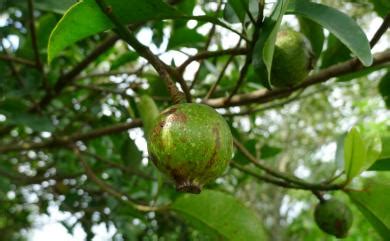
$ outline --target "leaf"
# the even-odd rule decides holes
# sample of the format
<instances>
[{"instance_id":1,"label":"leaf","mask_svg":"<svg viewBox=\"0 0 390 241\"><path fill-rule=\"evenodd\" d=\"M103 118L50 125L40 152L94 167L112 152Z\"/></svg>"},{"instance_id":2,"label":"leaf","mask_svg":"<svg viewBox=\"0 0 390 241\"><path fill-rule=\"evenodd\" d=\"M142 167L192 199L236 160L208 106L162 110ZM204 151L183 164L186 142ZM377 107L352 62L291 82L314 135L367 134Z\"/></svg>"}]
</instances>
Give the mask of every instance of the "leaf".
<instances>
[{"instance_id":1,"label":"leaf","mask_svg":"<svg viewBox=\"0 0 390 241\"><path fill-rule=\"evenodd\" d=\"M368 0L373 4L374 8L374 12L375 10L379 16L384 17L389 13L390 9L390 1L386 0Z\"/></svg>"},{"instance_id":2,"label":"leaf","mask_svg":"<svg viewBox=\"0 0 390 241\"><path fill-rule=\"evenodd\" d=\"M143 122L143 125L145 134L145 138L147 138L148 134L151 130L154 124L155 119L156 119L159 114L159 110L154 101L151 97L147 95L142 95L144 96L141 96L137 104L137 107L140 114L140 116Z\"/></svg>"},{"instance_id":3,"label":"leaf","mask_svg":"<svg viewBox=\"0 0 390 241\"><path fill-rule=\"evenodd\" d=\"M111 65L110 70L115 70L119 68L121 66L127 63L137 60L139 56L136 52L131 51L127 51L127 52L121 55L117 58L111 62Z\"/></svg>"},{"instance_id":4,"label":"leaf","mask_svg":"<svg viewBox=\"0 0 390 241\"><path fill-rule=\"evenodd\" d=\"M300 26L300 30L309 40L312 47L315 58L318 59L322 51L324 43L325 38L323 30L321 26L309 19L302 17L298 17L299 24Z\"/></svg>"},{"instance_id":5,"label":"leaf","mask_svg":"<svg viewBox=\"0 0 390 241\"><path fill-rule=\"evenodd\" d=\"M248 140L243 143L246 149L252 153L256 153L256 147L257 141L253 139L249 140ZM250 160L244 155L239 151L234 155L234 159L239 163L244 165L250 163Z\"/></svg>"},{"instance_id":6,"label":"leaf","mask_svg":"<svg viewBox=\"0 0 390 241\"><path fill-rule=\"evenodd\" d=\"M390 109L390 71L388 71L385 76L382 77L378 86L379 92L381 94L387 108L388 109Z\"/></svg>"},{"instance_id":7,"label":"leaf","mask_svg":"<svg viewBox=\"0 0 390 241\"><path fill-rule=\"evenodd\" d=\"M355 54L364 65L367 66L372 65L373 59L368 39L361 28L356 23L352 18L336 9L330 7L305 0L291 0L286 13L290 13L303 16L312 20L327 29L333 34Z\"/></svg>"},{"instance_id":8,"label":"leaf","mask_svg":"<svg viewBox=\"0 0 390 241\"><path fill-rule=\"evenodd\" d=\"M390 210L390 195L388 195L390 191L390 183L388 179L386 183L383 180L379 181L375 179L369 179L364 181L365 184L363 190L357 191L348 191L347 193L352 201L356 204L359 209L371 224L384 239L385 240L390 240L390 213L387 211Z\"/></svg>"},{"instance_id":9,"label":"leaf","mask_svg":"<svg viewBox=\"0 0 390 241\"><path fill-rule=\"evenodd\" d=\"M271 74L272 62L274 51L276 38L281 22L283 16L287 9L288 4L288 0L282 0L277 2L275 7L270 17L266 18L264 22L260 36L258 40L255 45L253 55L253 65L256 73L258 74L263 85L268 88L271 88L270 79Z\"/></svg>"},{"instance_id":10,"label":"leaf","mask_svg":"<svg viewBox=\"0 0 390 241\"><path fill-rule=\"evenodd\" d=\"M263 159L265 159L273 157L280 153L282 150L283 149L278 147L272 146L266 144L262 146L260 150L262 160Z\"/></svg>"},{"instance_id":11,"label":"leaf","mask_svg":"<svg viewBox=\"0 0 390 241\"><path fill-rule=\"evenodd\" d=\"M359 130L354 126L348 133L344 141L344 162L345 166L344 167L348 180L350 180L355 176L359 175L365 163L366 149L362 138Z\"/></svg>"},{"instance_id":12,"label":"leaf","mask_svg":"<svg viewBox=\"0 0 390 241\"><path fill-rule=\"evenodd\" d=\"M337 167L342 167L342 166L344 162L344 142L346 135L346 133L345 133L341 135L337 138L337 147L335 155L335 159Z\"/></svg>"},{"instance_id":13,"label":"leaf","mask_svg":"<svg viewBox=\"0 0 390 241\"><path fill-rule=\"evenodd\" d=\"M364 170L368 169L377 159L380 155L382 151L382 144L381 139L379 135L377 135L366 138L366 142L365 144L367 149L366 156L365 165L364 163L363 170Z\"/></svg>"},{"instance_id":14,"label":"leaf","mask_svg":"<svg viewBox=\"0 0 390 241\"><path fill-rule=\"evenodd\" d=\"M349 49L334 35L333 34L329 34L327 41L328 41L327 45L327 49L325 50L321 56L321 64L320 68L323 69L328 67L334 64L345 61L351 58L351 53Z\"/></svg>"},{"instance_id":15,"label":"leaf","mask_svg":"<svg viewBox=\"0 0 390 241\"><path fill-rule=\"evenodd\" d=\"M132 139L128 138L123 142L121 149L121 157L124 164L128 165L133 164L137 164L141 163L142 157L142 153L137 147Z\"/></svg>"},{"instance_id":16,"label":"leaf","mask_svg":"<svg viewBox=\"0 0 390 241\"><path fill-rule=\"evenodd\" d=\"M233 9L235 14L238 18L241 23L243 23L245 22L246 12L248 8L249 0L228 0L227 5L228 6L229 6Z\"/></svg>"},{"instance_id":17,"label":"leaf","mask_svg":"<svg viewBox=\"0 0 390 241\"><path fill-rule=\"evenodd\" d=\"M35 6L37 9L54 12L57 13L62 14L70 7L78 1L76 0L36 0L35 2Z\"/></svg>"},{"instance_id":18,"label":"leaf","mask_svg":"<svg viewBox=\"0 0 390 241\"><path fill-rule=\"evenodd\" d=\"M386 136L381 138L382 146L384 147L378 159L368 170L373 171L390 171L390 136Z\"/></svg>"},{"instance_id":19,"label":"leaf","mask_svg":"<svg viewBox=\"0 0 390 241\"><path fill-rule=\"evenodd\" d=\"M84 38L111 28L114 26L101 10L94 0L83 0L73 5L65 14L61 19L51 34L48 47L48 60L49 62L60 53L63 49ZM107 3L111 6L112 10L123 24L133 24L151 20L160 20L162 19L178 17L180 13L170 6L159 0L150 0L146 1L130 0L125 1L119 0L108 0Z\"/></svg>"},{"instance_id":20,"label":"leaf","mask_svg":"<svg viewBox=\"0 0 390 241\"><path fill-rule=\"evenodd\" d=\"M196 195L190 194L186 194L181 196L172 204L171 208L191 223L206 231L218 234L221 237L227 240L237 241L248 240L264 240L265 236L261 222L252 210L248 209L233 197L229 195L216 191L208 190L203 190L201 194Z\"/></svg>"},{"instance_id":21,"label":"leaf","mask_svg":"<svg viewBox=\"0 0 390 241\"><path fill-rule=\"evenodd\" d=\"M185 27L177 29L174 29L171 34L168 45L167 49L172 49L185 46L188 47L194 48L198 47L202 47L204 42L206 38L202 35L197 32L196 29L190 29L185 26Z\"/></svg>"}]
</instances>

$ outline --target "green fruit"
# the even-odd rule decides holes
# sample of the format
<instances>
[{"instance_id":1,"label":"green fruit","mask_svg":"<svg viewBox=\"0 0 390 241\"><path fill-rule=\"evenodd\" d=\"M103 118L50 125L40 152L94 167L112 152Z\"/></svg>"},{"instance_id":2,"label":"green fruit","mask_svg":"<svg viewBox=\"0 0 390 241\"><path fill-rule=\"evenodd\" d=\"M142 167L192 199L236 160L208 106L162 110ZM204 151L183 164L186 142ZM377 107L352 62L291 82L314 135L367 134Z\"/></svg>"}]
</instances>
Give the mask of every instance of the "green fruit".
<instances>
[{"instance_id":1,"label":"green fruit","mask_svg":"<svg viewBox=\"0 0 390 241\"><path fill-rule=\"evenodd\" d=\"M226 168L233 155L233 139L229 127L223 118L212 108L203 104L187 103L175 105L167 109L160 114L156 120L148 138L149 139L148 148L151 159L159 170L171 178L175 182L177 191L195 193L200 193L202 186L220 176Z\"/></svg>"},{"instance_id":2,"label":"green fruit","mask_svg":"<svg viewBox=\"0 0 390 241\"><path fill-rule=\"evenodd\" d=\"M342 202L332 199L320 203L316 206L315 210L314 215L315 220L320 229L327 233L335 236L338 238L343 238L347 236L348 231L352 225L353 219L352 213L348 206Z\"/></svg>"},{"instance_id":3,"label":"green fruit","mask_svg":"<svg viewBox=\"0 0 390 241\"><path fill-rule=\"evenodd\" d=\"M303 34L300 33L293 30L285 30L278 32L276 41L271 72L271 85L278 88L289 87L293 86L303 81L307 77L309 72L312 68L313 62L313 57L310 43Z\"/></svg>"}]
</instances>

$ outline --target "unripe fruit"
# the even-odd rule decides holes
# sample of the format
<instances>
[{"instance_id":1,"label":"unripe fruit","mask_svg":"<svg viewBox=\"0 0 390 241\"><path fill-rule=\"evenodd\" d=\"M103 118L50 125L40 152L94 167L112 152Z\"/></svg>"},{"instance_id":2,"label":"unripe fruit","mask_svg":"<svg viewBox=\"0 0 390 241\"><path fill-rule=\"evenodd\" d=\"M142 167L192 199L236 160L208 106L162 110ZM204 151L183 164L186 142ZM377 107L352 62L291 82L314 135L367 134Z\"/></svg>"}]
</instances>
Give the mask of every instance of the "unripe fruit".
<instances>
[{"instance_id":1,"label":"unripe fruit","mask_svg":"<svg viewBox=\"0 0 390 241\"><path fill-rule=\"evenodd\" d=\"M196 193L200 193L202 186L208 182L213 180L223 173L232 157L233 153L233 139L229 127L223 118L212 108L203 104L187 103L175 105L165 110L158 116L148 137L149 141L148 148L151 159L159 170L171 178L175 182L177 191Z\"/></svg>"},{"instance_id":2,"label":"unripe fruit","mask_svg":"<svg viewBox=\"0 0 390 241\"><path fill-rule=\"evenodd\" d=\"M278 88L289 87L293 86L303 81L307 77L309 72L313 67L313 58L312 49L310 43L304 35L293 30L288 29L278 32L276 41L272 66L271 71L271 85Z\"/></svg>"},{"instance_id":3,"label":"unripe fruit","mask_svg":"<svg viewBox=\"0 0 390 241\"><path fill-rule=\"evenodd\" d=\"M352 213L348 206L342 202L334 199L321 202L315 207L314 217L317 224L320 229L327 233L335 236L338 238L343 238L347 236L348 231L352 225L353 219Z\"/></svg>"}]
</instances>

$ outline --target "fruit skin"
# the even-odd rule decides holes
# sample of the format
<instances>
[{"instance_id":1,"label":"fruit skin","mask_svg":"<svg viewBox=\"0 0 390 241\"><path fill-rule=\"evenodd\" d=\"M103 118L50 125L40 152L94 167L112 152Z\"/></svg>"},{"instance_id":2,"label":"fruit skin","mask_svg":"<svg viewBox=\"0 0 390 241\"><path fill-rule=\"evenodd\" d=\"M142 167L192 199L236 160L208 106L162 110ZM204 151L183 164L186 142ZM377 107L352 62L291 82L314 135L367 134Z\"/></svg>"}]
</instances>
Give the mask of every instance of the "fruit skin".
<instances>
[{"instance_id":1,"label":"fruit skin","mask_svg":"<svg viewBox=\"0 0 390 241\"><path fill-rule=\"evenodd\" d=\"M223 117L217 113L214 109L206 105L191 103L185 103L172 106L161 113L156 120L149 136L148 148L151 159L159 170L171 178L176 184L176 189L183 192L200 193L202 186L208 182L213 180L222 174L227 167L229 162L233 156L233 138L229 127Z\"/></svg>"},{"instance_id":2,"label":"fruit skin","mask_svg":"<svg viewBox=\"0 0 390 241\"><path fill-rule=\"evenodd\" d=\"M271 84L273 87L280 88L290 87L302 82L306 78L313 67L314 61L313 52L309 41L302 33L289 29L278 32L276 41L272 66L271 71Z\"/></svg>"},{"instance_id":3,"label":"fruit skin","mask_svg":"<svg viewBox=\"0 0 390 241\"><path fill-rule=\"evenodd\" d=\"M351 211L347 205L340 201L333 199L321 202L315 207L314 217L317 224L320 229L327 233L335 236L338 238L342 238L346 237L349 230L352 224L353 220L353 216Z\"/></svg>"}]
</instances>

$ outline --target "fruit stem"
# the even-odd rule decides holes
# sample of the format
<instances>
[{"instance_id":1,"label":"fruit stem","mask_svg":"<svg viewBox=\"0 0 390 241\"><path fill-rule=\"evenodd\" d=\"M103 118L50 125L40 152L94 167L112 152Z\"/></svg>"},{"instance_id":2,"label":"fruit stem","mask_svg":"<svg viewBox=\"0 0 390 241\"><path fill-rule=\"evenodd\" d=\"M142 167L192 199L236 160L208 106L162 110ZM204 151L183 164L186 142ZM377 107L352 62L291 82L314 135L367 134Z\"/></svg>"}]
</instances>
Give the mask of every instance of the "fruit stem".
<instances>
[{"instance_id":1,"label":"fruit stem","mask_svg":"<svg viewBox=\"0 0 390 241\"><path fill-rule=\"evenodd\" d=\"M183 181L185 182L177 182L176 185L176 190L180 192L183 192L195 194L199 194L201 191L201 187L198 185L192 182L188 181Z\"/></svg>"}]
</instances>

